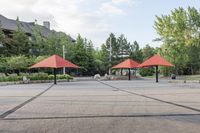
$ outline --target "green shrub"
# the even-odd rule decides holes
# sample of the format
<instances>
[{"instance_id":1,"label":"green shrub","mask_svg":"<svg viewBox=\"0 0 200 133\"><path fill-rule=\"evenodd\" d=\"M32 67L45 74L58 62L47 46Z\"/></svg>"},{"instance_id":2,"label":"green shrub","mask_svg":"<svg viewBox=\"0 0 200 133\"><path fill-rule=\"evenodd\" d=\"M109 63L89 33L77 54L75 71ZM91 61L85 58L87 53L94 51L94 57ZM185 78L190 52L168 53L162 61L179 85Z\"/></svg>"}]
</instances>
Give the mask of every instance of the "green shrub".
<instances>
[{"instance_id":1,"label":"green shrub","mask_svg":"<svg viewBox=\"0 0 200 133\"><path fill-rule=\"evenodd\" d=\"M48 74L46 73L32 73L34 74L30 74L30 75L26 77L29 78L31 80L48 80Z\"/></svg>"},{"instance_id":2,"label":"green shrub","mask_svg":"<svg viewBox=\"0 0 200 133\"><path fill-rule=\"evenodd\" d=\"M54 78L54 75L48 75L48 79L51 80L55 79Z\"/></svg>"},{"instance_id":3,"label":"green shrub","mask_svg":"<svg viewBox=\"0 0 200 133\"><path fill-rule=\"evenodd\" d=\"M67 79L71 79L72 81L73 77L69 75L65 75Z\"/></svg>"},{"instance_id":4,"label":"green shrub","mask_svg":"<svg viewBox=\"0 0 200 133\"><path fill-rule=\"evenodd\" d=\"M5 76L1 76L0 78L0 82L5 82L6 81L6 77Z\"/></svg>"},{"instance_id":5,"label":"green shrub","mask_svg":"<svg viewBox=\"0 0 200 133\"><path fill-rule=\"evenodd\" d=\"M5 82L18 81L22 80L22 76L12 75L8 75L10 76L1 76L0 78L0 82Z\"/></svg>"},{"instance_id":6,"label":"green shrub","mask_svg":"<svg viewBox=\"0 0 200 133\"><path fill-rule=\"evenodd\" d=\"M19 75L23 77L24 76L29 77L31 75L28 73L20 73Z\"/></svg>"},{"instance_id":7,"label":"green shrub","mask_svg":"<svg viewBox=\"0 0 200 133\"><path fill-rule=\"evenodd\" d=\"M142 70L141 68L139 72L140 74L140 75L144 77L147 76L153 76L154 72L154 68L142 68Z\"/></svg>"},{"instance_id":8,"label":"green shrub","mask_svg":"<svg viewBox=\"0 0 200 133\"><path fill-rule=\"evenodd\" d=\"M64 79L69 80L74 78L67 74L63 75L57 75L57 79L61 79L66 80ZM49 80L53 80L54 79L54 75L49 75L48 78Z\"/></svg>"},{"instance_id":9,"label":"green shrub","mask_svg":"<svg viewBox=\"0 0 200 133\"><path fill-rule=\"evenodd\" d=\"M33 80L52 80L54 79L54 75L49 75L46 73L34 73L30 74L26 73L20 73L20 75L19 76L15 74L9 75L10 76L1 75L0 78L0 82L8 82L17 81L21 81L23 80L23 76L26 76L28 79ZM68 80L73 79L73 77L70 77L72 76L65 74L67 75L57 75L57 79Z\"/></svg>"}]
</instances>

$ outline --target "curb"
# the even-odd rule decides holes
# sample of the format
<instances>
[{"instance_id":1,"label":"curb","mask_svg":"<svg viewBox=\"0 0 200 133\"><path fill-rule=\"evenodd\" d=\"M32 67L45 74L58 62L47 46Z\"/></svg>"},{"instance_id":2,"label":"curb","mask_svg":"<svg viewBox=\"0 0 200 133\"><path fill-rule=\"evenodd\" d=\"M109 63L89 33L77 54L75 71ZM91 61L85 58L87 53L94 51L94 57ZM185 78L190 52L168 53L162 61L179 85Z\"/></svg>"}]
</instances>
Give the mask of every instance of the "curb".
<instances>
[{"instance_id":1,"label":"curb","mask_svg":"<svg viewBox=\"0 0 200 133\"><path fill-rule=\"evenodd\" d=\"M199 83L200 85L200 80L172 80L168 81L168 83Z\"/></svg>"}]
</instances>

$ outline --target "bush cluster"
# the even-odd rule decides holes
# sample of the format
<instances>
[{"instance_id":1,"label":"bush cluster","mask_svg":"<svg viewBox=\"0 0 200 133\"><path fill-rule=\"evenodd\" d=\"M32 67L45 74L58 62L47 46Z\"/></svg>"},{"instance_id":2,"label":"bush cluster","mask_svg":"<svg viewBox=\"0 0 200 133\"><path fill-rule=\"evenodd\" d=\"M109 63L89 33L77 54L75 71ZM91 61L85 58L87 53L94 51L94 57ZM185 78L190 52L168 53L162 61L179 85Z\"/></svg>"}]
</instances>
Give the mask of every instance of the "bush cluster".
<instances>
[{"instance_id":1,"label":"bush cluster","mask_svg":"<svg viewBox=\"0 0 200 133\"><path fill-rule=\"evenodd\" d=\"M23 76L24 76L31 80L31 81L38 80L52 80L54 79L54 75L49 75L46 73L30 73L32 74L24 73L19 74L21 75L12 74L8 76L2 75L0 75L0 82L8 82L17 81L21 81L23 80ZM57 75L57 79L65 80L69 80L74 78L69 75L65 74L66 75Z\"/></svg>"},{"instance_id":2,"label":"bush cluster","mask_svg":"<svg viewBox=\"0 0 200 133\"><path fill-rule=\"evenodd\" d=\"M142 68L141 70L140 68L139 74L144 77L147 76L153 76L154 72L154 68Z\"/></svg>"}]
</instances>

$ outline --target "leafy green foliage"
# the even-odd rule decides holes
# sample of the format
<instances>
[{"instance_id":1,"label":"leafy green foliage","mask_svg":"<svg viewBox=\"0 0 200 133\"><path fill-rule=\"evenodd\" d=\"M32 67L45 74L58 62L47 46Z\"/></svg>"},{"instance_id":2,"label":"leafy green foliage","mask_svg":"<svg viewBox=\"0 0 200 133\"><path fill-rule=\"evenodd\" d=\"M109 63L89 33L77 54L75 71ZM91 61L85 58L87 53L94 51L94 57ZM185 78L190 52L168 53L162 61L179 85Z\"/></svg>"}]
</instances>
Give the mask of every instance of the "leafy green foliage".
<instances>
[{"instance_id":1,"label":"leafy green foliage","mask_svg":"<svg viewBox=\"0 0 200 133\"><path fill-rule=\"evenodd\" d=\"M139 70L139 74L144 77L147 76L153 76L154 72L154 68L142 68Z\"/></svg>"},{"instance_id":2,"label":"leafy green foliage","mask_svg":"<svg viewBox=\"0 0 200 133\"><path fill-rule=\"evenodd\" d=\"M0 22L0 56L4 53L4 49L5 37L4 33L1 27L1 20Z\"/></svg>"},{"instance_id":3,"label":"leafy green foliage","mask_svg":"<svg viewBox=\"0 0 200 133\"><path fill-rule=\"evenodd\" d=\"M79 71L81 75L93 75L97 73L103 75L108 72L109 68L128 58L141 62L158 53L176 66L171 68L161 67L160 68L161 73L168 76L172 73L181 74L193 74L198 73L200 66L200 11L190 6L187 10L180 8L172 10L169 15L156 16L155 25L154 27L160 37L155 40L163 42L160 48L154 48L147 44L144 48L140 48L138 42L136 41L130 43L123 34L118 37L112 33L110 34L100 49L95 49L91 41L78 35L75 43L71 41L70 36L62 32L57 32L53 31L46 37L43 36L41 27L36 22L33 27L33 35L29 35L23 32L20 22L17 19L18 23L17 30L11 35L12 37L5 36L0 24L0 42L2 42L4 47L0 47L0 71L6 74L11 73L17 73L27 71L27 67L32 65L51 55L56 54L63 56L63 50L67 59L81 67L81 71ZM142 69L141 72L144 75L151 75L154 70L150 69ZM110 51L111 47L111 63L109 59ZM47 71L45 72L51 73L51 71Z\"/></svg>"},{"instance_id":4,"label":"leafy green foliage","mask_svg":"<svg viewBox=\"0 0 200 133\"><path fill-rule=\"evenodd\" d=\"M130 58L134 59L135 61L142 62L143 60L143 55L142 50L141 50L137 41L134 41L133 45L130 46L131 51L130 54Z\"/></svg>"},{"instance_id":5,"label":"leafy green foliage","mask_svg":"<svg viewBox=\"0 0 200 133\"><path fill-rule=\"evenodd\" d=\"M197 9L189 7L186 11L182 8L174 9L171 13L170 15L162 15L161 17L157 16L156 15L155 28L160 37L160 40L164 43L162 44L160 53L166 58L174 64L175 64L175 70L171 69L165 68L161 72L172 71L178 74L189 74L194 73L198 71L199 70L195 69L200 67L198 61L199 63L200 58L198 50L199 50L200 46L200 31L199 33L200 25L200 13Z\"/></svg>"},{"instance_id":6,"label":"leafy green foliage","mask_svg":"<svg viewBox=\"0 0 200 133\"><path fill-rule=\"evenodd\" d=\"M14 31L13 36L11 43L11 46L9 50L8 50L11 55L29 55L29 51L30 47L28 36L23 32L21 28L21 24L17 18L17 29L18 30Z\"/></svg>"},{"instance_id":7,"label":"leafy green foliage","mask_svg":"<svg viewBox=\"0 0 200 133\"><path fill-rule=\"evenodd\" d=\"M0 57L0 72L5 72L6 74L8 67L8 65L5 57Z\"/></svg>"},{"instance_id":8,"label":"leafy green foliage","mask_svg":"<svg viewBox=\"0 0 200 133\"><path fill-rule=\"evenodd\" d=\"M14 56L10 57L7 61L7 64L9 64L9 66L7 66L11 69L24 69L28 67L27 61L27 57L23 56L25 55L20 56L22 55L18 56Z\"/></svg>"},{"instance_id":9,"label":"leafy green foliage","mask_svg":"<svg viewBox=\"0 0 200 133\"><path fill-rule=\"evenodd\" d=\"M95 66L95 62L94 55L95 51L93 47L93 43L90 41L85 40L87 39L83 39L79 34L76 40L76 44L70 46L67 52L67 59L71 60L71 61L80 66L81 66L81 75L94 75L96 71Z\"/></svg>"},{"instance_id":10,"label":"leafy green foliage","mask_svg":"<svg viewBox=\"0 0 200 133\"><path fill-rule=\"evenodd\" d=\"M40 80L54 80L54 75L49 75L46 73L34 73L30 74L26 73L22 73L19 75L12 75L14 74L7 76L0 76L0 82L10 82L17 81L21 81L23 80L23 76L24 76L31 80L31 81ZM65 74L66 75L57 75L57 79L60 80L66 80L68 81L73 79L74 78L69 75Z\"/></svg>"},{"instance_id":11,"label":"leafy green foliage","mask_svg":"<svg viewBox=\"0 0 200 133\"><path fill-rule=\"evenodd\" d=\"M156 54L156 53L155 49L148 44L142 49L143 60L145 60L149 58L155 54Z\"/></svg>"},{"instance_id":12,"label":"leafy green foliage","mask_svg":"<svg viewBox=\"0 0 200 133\"><path fill-rule=\"evenodd\" d=\"M33 63L34 64L35 64L43 60L49 56L39 56L37 57L36 57ZM34 57L33 58L34 60Z\"/></svg>"},{"instance_id":13,"label":"leafy green foliage","mask_svg":"<svg viewBox=\"0 0 200 133\"><path fill-rule=\"evenodd\" d=\"M33 27L33 34L31 38L31 43L32 45L31 50L31 54L37 56L42 55L46 55L46 51L44 50L45 44L46 39L42 36L41 29L41 27L35 22L34 26Z\"/></svg>"}]
</instances>

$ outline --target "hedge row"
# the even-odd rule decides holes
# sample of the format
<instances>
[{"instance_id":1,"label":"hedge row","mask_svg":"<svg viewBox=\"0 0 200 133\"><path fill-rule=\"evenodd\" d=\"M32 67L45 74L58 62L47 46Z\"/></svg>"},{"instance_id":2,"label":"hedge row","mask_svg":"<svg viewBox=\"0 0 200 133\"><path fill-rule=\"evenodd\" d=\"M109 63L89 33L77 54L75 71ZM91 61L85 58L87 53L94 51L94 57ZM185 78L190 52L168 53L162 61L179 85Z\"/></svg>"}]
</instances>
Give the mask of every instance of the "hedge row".
<instances>
[{"instance_id":1,"label":"hedge row","mask_svg":"<svg viewBox=\"0 0 200 133\"><path fill-rule=\"evenodd\" d=\"M21 81L23 80L23 76L27 77L27 79L34 80L52 80L54 79L54 75L49 75L46 73L34 73L32 74L26 74L14 75L4 76L0 76L0 82L8 82L17 81ZM63 79L68 80L73 79L73 77L70 77L72 76L65 74L67 75L57 75L57 79L61 79L65 80Z\"/></svg>"}]
</instances>

